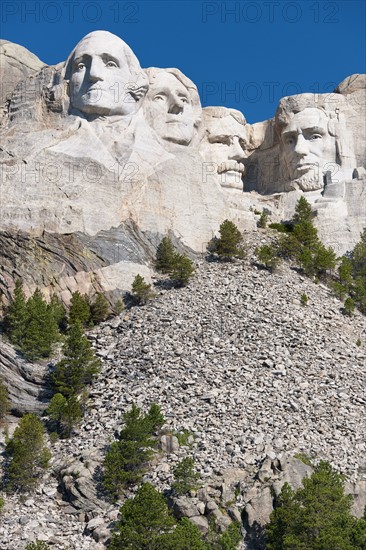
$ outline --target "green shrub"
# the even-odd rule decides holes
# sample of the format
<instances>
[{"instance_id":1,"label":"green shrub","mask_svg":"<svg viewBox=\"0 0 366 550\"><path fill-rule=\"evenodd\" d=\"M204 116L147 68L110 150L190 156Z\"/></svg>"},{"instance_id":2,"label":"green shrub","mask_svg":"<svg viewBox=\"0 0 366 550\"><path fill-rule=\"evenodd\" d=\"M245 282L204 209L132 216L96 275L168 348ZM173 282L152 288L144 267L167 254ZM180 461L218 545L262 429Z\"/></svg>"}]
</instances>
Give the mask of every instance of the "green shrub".
<instances>
[{"instance_id":1,"label":"green shrub","mask_svg":"<svg viewBox=\"0 0 366 550\"><path fill-rule=\"evenodd\" d=\"M278 256L278 252L276 247L272 245L265 244L255 249L256 254L260 263L264 265L268 270L272 272L276 270L280 262L280 260Z\"/></svg>"},{"instance_id":2,"label":"green shrub","mask_svg":"<svg viewBox=\"0 0 366 550\"><path fill-rule=\"evenodd\" d=\"M50 550L51 547L46 543L42 541L37 540L34 542L28 543L25 548L25 550Z\"/></svg>"},{"instance_id":3,"label":"green shrub","mask_svg":"<svg viewBox=\"0 0 366 550\"><path fill-rule=\"evenodd\" d=\"M176 253L174 257L174 264L170 277L179 286L183 286L187 285L190 279L194 275L195 269L193 263L188 257L183 254Z\"/></svg>"},{"instance_id":4,"label":"green shrub","mask_svg":"<svg viewBox=\"0 0 366 550\"><path fill-rule=\"evenodd\" d=\"M351 317L354 313L355 308L355 304L354 300L350 297L348 297L345 301L343 310L344 314Z\"/></svg>"},{"instance_id":5,"label":"green shrub","mask_svg":"<svg viewBox=\"0 0 366 550\"><path fill-rule=\"evenodd\" d=\"M46 412L52 421L53 420L56 424L57 432L68 438L71 434L73 429L83 416L83 411L82 406L76 395L71 395L67 398L63 395L57 392L52 398Z\"/></svg>"},{"instance_id":6,"label":"green shrub","mask_svg":"<svg viewBox=\"0 0 366 550\"><path fill-rule=\"evenodd\" d=\"M170 273L174 267L176 251L169 237L164 237L160 243L157 249L156 258L156 269L165 273Z\"/></svg>"},{"instance_id":7,"label":"green shrub","mask_svg":"<svg viewBox=\"0 0 366 550\"><path fill-rule=\"evenodd\" d=\"M13 491L17 490L21 491L25 491L33 488L48 466L51 455L44 442L44 430L42 422L33 414L27 414L19 421L19 426L15 429L13 437L9 440L6 446L6 454L9 461L6 470L6 486L8 490Z\"/></svg>"},{"instance_id":8,"label":"green shrub","mask_svg":"<svg viewBox=\"0 0 366 550\"><path fill-rule=\"evenodd\" d=\"M90 306L91 319L93 324L97 324L101 322L106 320L110 314L110 307L108 301L102 293L98 293L95 297Z\"/></svg>"},{"instance_id":9,"label":"green shrub","mask_svg":"<svg viewBox=\"0 0 366 550\"><path fill-rule=\"evenodd\" d=\"M10 402L9 400L7 387L5 385L2 378L0 376L0 421L3 420L9 411L10 407Z\"/></svg>"},{"instance_id":10,"label":"green shrub","mask_svg":"<svg viewBox=\"0 0 366 550\"><path fill-rule=\"evenodd\" d=\"M240 258L245 258L246 252L243 246L243 236L235 224L228 220L224 220L219 229L220 238L215 238L208 244L208 251L211 253L215 253L224 260L230 260L235 257Z\"/></svg>"},{"instance_id":11,"label":"green shrub","mask_svg":"<svg viewBox=\"0 0 366 550\"><path fill-rule=\"evenodd\" d=\"M107 452L104 463L104 486L107 491L112 497L116 498L124 487L134 484L140 481L148 463L153 455L153 450L157 445L157 440L153 435L162 425L165 420L161 414L159 407L155 404L152 405L148 413L144 415L137 406L133 403L131 410L124 414L124 427L121 431L118 440L111 444L110 448Z\"/></svg>"},{"instance_id":12,"label":"green shrub","mask_svg":"<svg viewBox=\"0 0 366 550\"><path fill-rule=\"evenodd\" d=\"M0 513L2 512L5 506L5 500L4 498L0 496Z\"/></svg>"},{"instance_id":13,"label":"green shrub","mask_svg":"<svg viewBox=\"0 0 366 550\"><path fill-rule=\"evenodd\" d=\"M197 488L197 483L199 476L195 470L193 457L186 457L181 460L176 466L173 471L174 477L174 481L172 485L172 488L177 495L184 495L188 493L188 492Z\"/></svg>"},{"instance_id":14,"label":"green shrub","mask_svg":"<svg viewBox=\"0 0 366 550\"><path fill-rule=\"evenodd\" d=\"M257 227L260 228L266 228L268 221L268 213L264 210L263 210L257 223Z\"/></svg>"},{"instance_id":15,"label":"green shrub","mask_svg":"<svg viewBox=\"0 0 366 550\"><path fill-rule=\"evenodd\" d=\"M132 286L132 296L134 300L137 304L142 304L146 303L150 299L152 299L155 295L151 288L151 284L146 283L145 279L139 274L137 274L134 279Z\"/></svg>"},{"instance_id":16,"label":"green shrub","mask_svg":"<svg viewBox=\"0 0 366 550\"><path fill-rule=\"evenodd\" d=\"M304 292L301 296L300 301L302 306L307 306L309 298L308 297Z\"/></svg>"}]
</instances>

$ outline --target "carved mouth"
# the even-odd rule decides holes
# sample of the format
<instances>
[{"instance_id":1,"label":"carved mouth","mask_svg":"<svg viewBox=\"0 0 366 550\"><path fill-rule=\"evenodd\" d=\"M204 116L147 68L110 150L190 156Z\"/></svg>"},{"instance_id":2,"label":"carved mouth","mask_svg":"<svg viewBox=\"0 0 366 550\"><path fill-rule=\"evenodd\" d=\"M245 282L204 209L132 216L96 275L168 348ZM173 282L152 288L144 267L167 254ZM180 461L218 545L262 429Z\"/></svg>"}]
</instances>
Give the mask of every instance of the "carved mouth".
<instances>
[{"instance_id":1,"label":"carved mouth","mask_svg":"<svg viewBox=\"0 0 366 550\"><path fill-rule=\"evenodd\" d=\"M220 174L227 172L231 172L243 174L245 169L244 165L235 161L231 160L227 160L229 161L223 162L218 166L217 172Z\"/></svg>"}]
</instances>

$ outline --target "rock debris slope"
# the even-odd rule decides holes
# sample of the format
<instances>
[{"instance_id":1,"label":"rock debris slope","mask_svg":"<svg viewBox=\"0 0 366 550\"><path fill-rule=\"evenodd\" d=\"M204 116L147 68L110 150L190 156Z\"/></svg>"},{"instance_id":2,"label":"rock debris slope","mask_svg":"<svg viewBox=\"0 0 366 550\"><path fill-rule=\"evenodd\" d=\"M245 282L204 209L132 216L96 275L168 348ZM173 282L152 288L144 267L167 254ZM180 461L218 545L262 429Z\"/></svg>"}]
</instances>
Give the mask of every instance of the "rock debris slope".
<instances>
[{"instance_id":1,"label":"rock debris slope","mask_svg":"<svg viewBox=\"0 0 366 550\"><path fill-rule=\"evenodd\" d=\"M54 470L64 476L64 486L74 496L83 492L78 504L62 502L57 491L57 480L51 475L44 480L36 495L23 504L9 497L0 532L0 549L20 550L30 538L38 537L78 550L103 548L105 530L117 516L117 507L96 498L95 482L88 481L87 469L92 470L102 460L107 445L121 427L122 416L134 401L145 410L154 402L158 403L167 419L166 428L172 433L184 429L190 431L196 440L191 448L175 446L170 454L162 456L146 477L162 489L170 486L174 464L184 456L192 455L205 485L219 473L232 468L254 473L267 457L273 460L303 452L329 461L353 480L366 479L365 351L366 319L358 313L351 319L342 315L340 303L323 284L315 284L284 265L274 274L252 267L248 261L225 264L201 261L190 285L184 289L158 290L158 297L143 307L136 307L94 329L90 335L97 352L103 359L102 371L91 392L88 411L84 422L70 441L58 441L52 445ZM73 459L83 471L73 484L71 470L64 470ZM300 298L303 293L309 296L308 306L301 306ZM256 244L264 237L251 235ZM88 531L84 521L93 521Z\"/></svg>"}]
</instances>

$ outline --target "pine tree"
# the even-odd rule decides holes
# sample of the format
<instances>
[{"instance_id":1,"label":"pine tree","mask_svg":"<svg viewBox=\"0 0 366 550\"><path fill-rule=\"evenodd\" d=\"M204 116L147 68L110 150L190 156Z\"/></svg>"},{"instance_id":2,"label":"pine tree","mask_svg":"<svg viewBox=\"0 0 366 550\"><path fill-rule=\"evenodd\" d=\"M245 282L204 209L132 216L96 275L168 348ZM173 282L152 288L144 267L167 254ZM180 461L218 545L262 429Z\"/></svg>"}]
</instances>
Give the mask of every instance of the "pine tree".
<instances>
[{"instance_id":1,"label":"pine tree","mask_svg":"<svg viewBox=\"0 0 366 550\"><path fill-rule=\"evenodd\" d=\"M329 463L322 461L316 467L312 477L303 479L303 487L294 492L286 482L278 498L277 506L271 515L270 522L266 528L267 550L327 550L331 549L348 550L359 550L366 547L358 545L355 541L364 539L362 544L366 544L366 521L354 518L350 513L352 497L344 495L344 478L332 469Z\"/></svg>"},{"instance_id":2,"label":"pine tree","mask_svg":"<svg viewBox=\"0 0 366 550\"><path fill-rule=\"evenodd\" d=\"M165 273L170 273L174 266L175 255L176 253L175 249L169 237L164 237L160 243L157 249L156 258L156 269Z\"/></svg>"},{"instance_id":3,"label":"pine tree","mask_svg":"<svg viewBox=\"0 0 366 550\"><path fill-rule=\"evenodd\" d=\"M312 223L312 220L314 216L310 204L303 195L298 201L295 208L295 213L292 219L292 223L295 225L297 224L308 223L308 222Z\"/></svg>"},{"instance_id":4,"label":"pine tree","mask_svg":"<svg viewBox=\"0 0 366 550\"><path fill-rule=\"evenodd\" d=\"M5 314L4 323L5 331L8 335L10 340L14 345L19 346L22 344L28 317L27 311L25 294L24 293L21 280L17 278L14 291L14 297Z\"/></svg>"},{"instance_id":5,"label":"pine tree","mask_svg":"<svg viewBox=\"0 0 366 550\"><path fill-rule=\"evenodd\" d=\"M10 407L10 405L8 393L7 387L5 385L2 378L0 376L0 422L2 421L9 411Z\"/></svg>"},{"instance_id":6,"label":"pine tree","mask_svg":"<svg viewBox=\"0 0 366 550\"><path fill-rule=\"evenodd\" d=\"M177 464L173 471L174 477L174 481L172 485L172 488L177 495L184 495L197 487L197 483L199 476L195 470L193 458L189 457L185 457Z\"/></svg>"},{"instance_id":7,"label":"pine tree","mask_svg":"<svg viewBox=\"0 0 366 550\"><path fill-rule=\"evenodd\" d=\"M272 245L265 244L255 249L255 252L257 256L259 261L271 272L275 271L278 266L280 262L278 255L278 251L276 247Z\"/></svg>"},{"instance_id":8,"label":"pine tree","mask_svg":"<svg viewBox=\"0 0 366 550\"><path fill-rule=\"evenodd\" d=\"M188 257L183 254L176 253L174 257L174 266L171 272L170 278L179 286L183 286L187 285L190 279L194 275L195 269L193 263Z\"/></svg>"},{"instance_id":9,"label":"pine tree","mask_svg":"<svg viewBox=\"0 0 366 550\"><path fill-rule=\"evenodd\" d=\"M233 257L244 258L246 254L242 245L243 237L241 233L234 223L228 220L224 220L219 229L220 237L214 240L209 243L208 250L211 252L215 252L223 259L232 259Z\"/></svg>"},{"instance_id":10,"label":"pine tree","mask_svg":"<svg viewBox=\"0 0 366 550\"><path fill-rule=\"evenodd\" d=\"M113 443L106 455L104 466L104 485L106 489L112 496L116 497L123 487L136 483L140 480L157 444L156 438L153 437L153 433L157 428L162 426L163 418L157 405L145 415L141 411L134 403L131 410L125 413L124 418L124 426L119 436L119 440Z\"/></svg>"},{"instance_id":11,"label":"pine tree","mask_svg":"<svg viewBox=\"0 0 366 550\"><path fill-rule=\"evenodd\" d=\"M111 543L109 547L110 550L159 550L164 540L164 536L168 535L172 530L175 524L175 520L169 511L163 495L156 490L150 483L144 483L138 490L134 498L126 500L120 510L120 519L117 525L117 533L113 535Z\"/></svg>"},{"instance_id":12,"label":"pine tree","mask_svg":"<svg viewBox=\"0 0 366 550\"><path fill-rule=\"evenodd\" d=\"M90 324L91 316L90 306L88 298L86 295L82 295L77 291L72 294L69 312L69 318L70 324L74 324L76 321L80 321L83 326L86 326Z\"/></svg>"},{"instance_id":13,"label":"pine tree","mask_svg":"<svg viewBox=\"0 0 366 550\"><path fill-rule=\"evenodd\" d=\"M47 467L51 456L44 442L44 429L41 421L33 414L27 414L19 421L19 426L15 429L13 437L9 440L6 446L6 453L9 459L9 463L6 471L7 487L10 491L19 490L24 491L33 488L36 483Z\"/></svg>"},{"instance_id":14,"label":"pine tree","mask_svg":"<svg viewBox=\"0 0 366 550\"><path fill-rule=\"evenodd\" d=\"M91 312L91 318L93 323L96 324L106 320L110 314L110 307L108 301L102 293L98 293L95 298L91 304L90 308Z\"/></svg>"},{"instance_id":15,"label":"pine tree","mask_svg":"<svg viewBox=\"0 0 366 550\"><path fill-rule=\"evenodd\" d=\"M21 345L21 350L29 360L34 360L41 357L49 357L52 351L52 347L59 337L58 327L51 308L47 304L42 295L41 291L37 288L32 296L28 300L26 306L28 317Z\"/></svg>"},{"instance_id":16,"label":"pine tree","mask_svg":"<svg viewBox=\"0 0 366 550\"><path fill-rule=\"evenodd\" d=\"M344 305L344 314L350 317L353 315L355 308L355 304L354 300L350 297L349 297L345 300Z\"/></svg>"},{"instance_id":17,"label":"pine tree","mask_svg":"<svg viewBox=\"0 0 366 550\"><path fill-rule=\"evenodd\" d=\"M74 395L72 395L68 398L57 392L52 398L46 412L52 420L56 422L56 427L57 431L66 437L70 436L74 427L83 416L83 410L79 399Z\"/></svg>"},{"instance_id":18,"label":"pine tree","mask_svg":"<svg viewBox=\"0 0 366 550\"><path fill-rule=\"evenodd\" d=\"M159 543L159 550L208 550L208 547L203 540L198 528L189 519L184 517L178 523L175 529L170 533L164 535ZM231 550L231 547L222 547L222 550ZM232 550L236 550L236 547Z\"/></svg>"},{"instance_id":19,"label":"pine tree","mask_svg":"<svg viewBox=\"0 0 366 550\"><path fill-rule=\"evenodd\" d=\"M80 393L86 385L90 384L95 376L98 374L101 363L100 359L96 358L95 354L88 340L84 334L82 326L80 321L76 321L73 325L70 326L67 338L63 347L63 359L56 364L53 376L53 383L56 391L67 397L71 395Z\"/></svg>"},{"instance_id":20,"label":"pine tree","mask_svg":"<svg viewBox=\"0 0 366 550\"><path fill-rule=\"evenodd\" d=\"M63 304L55 294L53 294L50 301L49 306L53 316L58 328L61 332L65 332L67 328L67 314L65 306Z\"/></svg>"},{"instance_id":21,"label":"pine tree","mask_svg":"<svg viewBox=\"0 0 366 550\"><path fill-rule=\"evenodd\" d=\"M147 283L143 277L139 274L137 274L134 279L132 286L132 295L137 304L144 304L150 299L154 297L154 293L151 289L151 285Z\"/></svg>"}]
</instances>

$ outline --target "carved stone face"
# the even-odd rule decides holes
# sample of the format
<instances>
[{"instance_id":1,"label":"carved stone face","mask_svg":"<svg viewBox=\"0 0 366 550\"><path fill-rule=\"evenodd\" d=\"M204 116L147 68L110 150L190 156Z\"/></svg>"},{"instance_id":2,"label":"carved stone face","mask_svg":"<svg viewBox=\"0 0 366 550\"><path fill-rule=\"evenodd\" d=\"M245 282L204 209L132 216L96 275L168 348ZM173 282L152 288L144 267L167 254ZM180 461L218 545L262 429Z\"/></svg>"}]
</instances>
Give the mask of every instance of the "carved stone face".
<instances>
[{"instance_id":1,"label":"carved stone face","mask_svg":"<svg viewBox=\"0 0 366 550\"><path fill-rule=\"evenodd\" d=\"M108 32L97 31L85 37L76 47L73 58L69 88L71 106L88 115L126 115L136 111L136 101L128 91L127 84L131 82L131 74L127 62L124 50L125 45L122 40Z\"/></svg>"},{"instance_id":2,"label":"carved stone face","mask_svg":"<svg viewBox=\"0 0 366 550\"><path fill-rule=\"evenodd\" d=\"M234 188L243 190L243 182L244 166L243 161L246 156L245 151L245 147L248 140L245 126L237 121L230 115L222 118L206 118L205 123L206 137L200 146L201 153L206 162L212 163L215 167L220 179L220 182L223 187Z\"/></svg>"},{"instance_id":3,"label":"carved stone face","mask_svg":"<svg viewBox=\"0 0 366 550\"><path fill-rule=\"evenodd\" d=\"M174 75L167 72L161 71L157 75L150 87L145 100L144 107L146 119L150 125L161 138L167 141L183 145L188 145L192 140L195 130L194 126L196 117L189 91Z\"/></svg>"},{"instance_id":4,"label":"carved stone face","mask_svg":"<svg viewBox=\"0 0 366 550\"><path fill-rule=\"evenodd\" d=\"M336 147L335 138L329 134L328 127L328 119L324 112L316 108L307 108L295 115L283 130L281 136L281 153L283 162L285 162L288 172L290 180L295 180L303 191L311 191L323 188L323 175L327 169L331 170L336 161Z\"/></svg>"}]
</instances>

